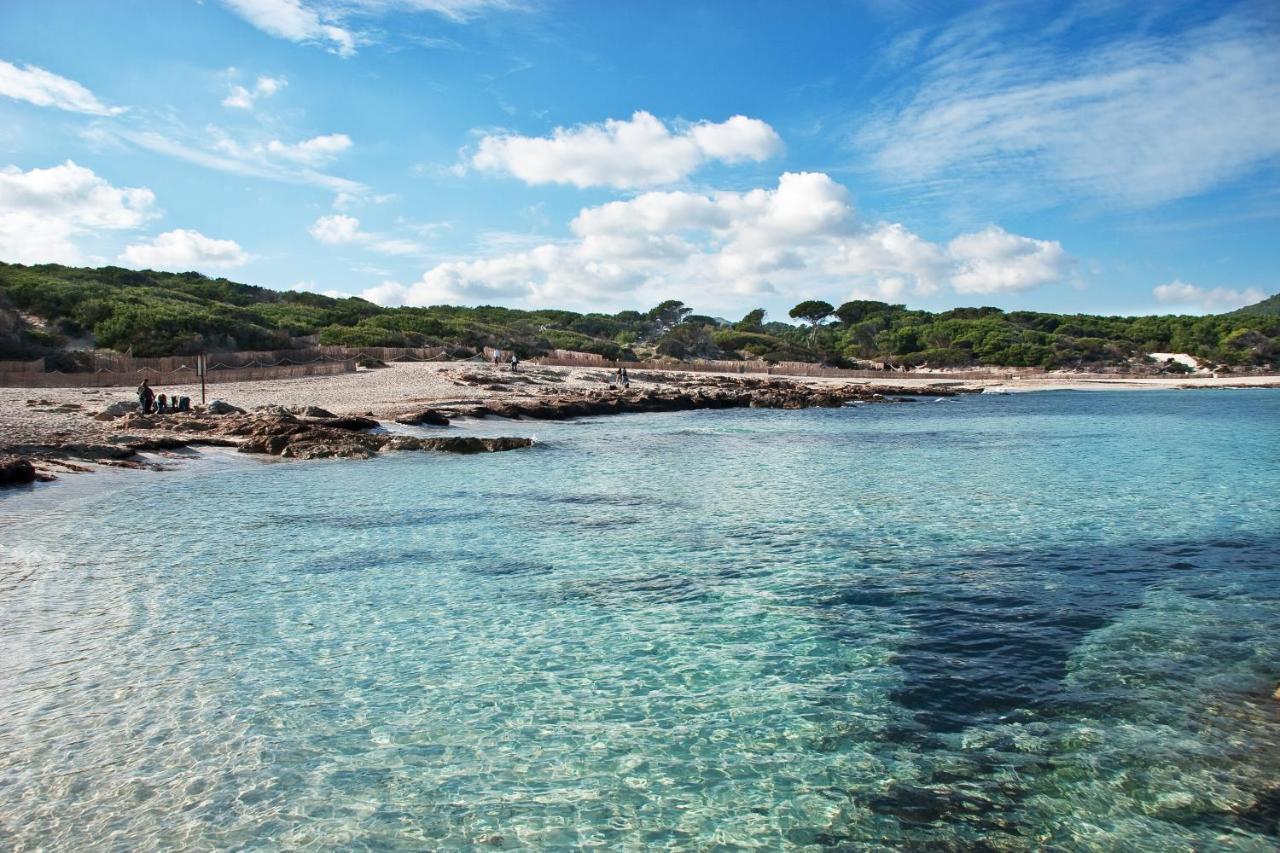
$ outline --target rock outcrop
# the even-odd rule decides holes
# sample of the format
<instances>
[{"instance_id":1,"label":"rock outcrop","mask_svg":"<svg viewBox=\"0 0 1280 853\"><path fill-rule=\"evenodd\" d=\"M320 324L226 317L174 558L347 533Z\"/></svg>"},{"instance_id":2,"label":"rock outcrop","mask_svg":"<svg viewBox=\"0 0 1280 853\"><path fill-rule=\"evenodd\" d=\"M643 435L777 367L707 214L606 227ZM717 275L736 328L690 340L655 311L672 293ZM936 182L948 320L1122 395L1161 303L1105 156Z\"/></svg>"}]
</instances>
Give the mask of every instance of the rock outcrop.
<instances>
[{"instance_id":1,"label":"rock outcrop","mask_svg":"<svg viewBox=\"0 0 1280 853\"><path fill-rule=\"evenodd\" d=\"M214 415L246 414L244 410L221 400L215 399L206 406L206 413Z\"/></svg>"},{"instance_id":2,"label":"rock outcrop","mask_svg":"<svg viewBox=\"0 0 1280 853\"><path fill-rule=\"evenodd\" d=\"M139 408L137 403L133 401L122 400L109 405L99 413L95 415L95 419L101 421L111 421L129 414L137 413Z\"/></svg>"},{"instance_id":3,"label":"rock outcrop","mask_svg":"<svg viewBox=\"0 0 1280 853\"><path fill-rule=\"evenodd\" d=\"M429 408L403 414L395 418L395 422L406 425L421 425L448 426L451 422L449 417L434 409Z\"/></svg>"},{"instance_id":4,"label":"rock outcrop","mask_svg":"<svg viewBox=\"0 0 1280 853\"><path fill-rule=\"evenodd\" d=\"M0 487L29 484L35 482L38 478L37 472L30 460L18 457L0 456Z\"/></svg>"},{"instance_id":5,"label":"rock outcrop","mask_svg":"<svg viewBox=\"0 0 1280 853\"><path fill-rule=\"evenodd\" d=\"M853 402L904 402L916 396L954 396L959 392L948 388L874 388L860 384L814 386L790 381L753 379L721 381L717 378L695 387L654 388L619 391L594 391L578 394L519 399L508 398L486 401L480 404L439 410L453 416L524 418L540 420L562 420L580 417L638 412L663 412L744 407L782 409L800 409L818 407L837 408Z\"/></svg>"}]
</instances>

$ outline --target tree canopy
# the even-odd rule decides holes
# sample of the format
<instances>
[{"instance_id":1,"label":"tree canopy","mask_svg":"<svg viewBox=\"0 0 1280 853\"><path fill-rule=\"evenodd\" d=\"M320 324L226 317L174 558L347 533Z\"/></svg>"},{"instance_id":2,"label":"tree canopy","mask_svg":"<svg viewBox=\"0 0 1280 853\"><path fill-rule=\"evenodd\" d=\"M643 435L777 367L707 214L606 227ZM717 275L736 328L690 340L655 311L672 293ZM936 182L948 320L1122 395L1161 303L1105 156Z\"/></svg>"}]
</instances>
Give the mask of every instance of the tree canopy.
<instances>
[{"instance_id":1,"label":"tree canopy","mask_svg":"<svg viewBox=\"0 0 1280 853\"><path fill-rule=\"evenodd\" d=\"M108 267L93 269L0 264L0 358L74 357L72 350L94 345L146 356L242 349L281 349L318 343L357 346L444 345L454 349L497 346L531 356L557 348L597 353L612 358L657 354L680 358L706 357L804 361L848 365L870 362L897 365L1087 367L1130 365L1150 352L1185 352L1216 365L1280 367L1280 315L1259 310L1220 315L1115 317L1002 310L991 307L965 307L937 313L871 300L853 300L835 308L819 299L802 302L788 313L808 327L766 320L765 309L755 309L730 326L708 315L696 315L680 300L668 300L644 312L586 313L547 309L529 311L493 306L438 306L385 308L355 297L338 299L307 292L280 292L194 273L175 274Z\"/></svg>"}]
</instances>

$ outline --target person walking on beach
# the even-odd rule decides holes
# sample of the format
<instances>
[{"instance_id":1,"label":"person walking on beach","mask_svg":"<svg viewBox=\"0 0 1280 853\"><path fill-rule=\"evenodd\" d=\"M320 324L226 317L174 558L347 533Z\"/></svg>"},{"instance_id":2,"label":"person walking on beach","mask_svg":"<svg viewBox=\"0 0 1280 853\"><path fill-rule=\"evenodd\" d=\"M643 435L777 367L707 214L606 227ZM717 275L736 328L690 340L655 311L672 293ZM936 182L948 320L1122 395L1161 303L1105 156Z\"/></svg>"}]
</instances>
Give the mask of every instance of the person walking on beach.
<instances>
[{"instance_id":1,"label":"person walking on beach","mask_svg":"<svg viewBox=\"0 0 1280 853\"><path fill-rule=\"evenodd\" d=\"M150 388L148 379L144 379L141 384L137 389L138 403L140 409L143 414L149 414L152 408L152 404L155 398L154 391Z\"/></svg>"},{"instance_id":2,"label":"person walking on beach","mask_svg":"<svg viewBox=\"0 0 1280 853\"><path fill-rule=\"evenodd\" d=\"M512 352L510 359L511 371L513 373L518 371L518 366L519 360L515 352Z\"/></svg>"}]
</instances>

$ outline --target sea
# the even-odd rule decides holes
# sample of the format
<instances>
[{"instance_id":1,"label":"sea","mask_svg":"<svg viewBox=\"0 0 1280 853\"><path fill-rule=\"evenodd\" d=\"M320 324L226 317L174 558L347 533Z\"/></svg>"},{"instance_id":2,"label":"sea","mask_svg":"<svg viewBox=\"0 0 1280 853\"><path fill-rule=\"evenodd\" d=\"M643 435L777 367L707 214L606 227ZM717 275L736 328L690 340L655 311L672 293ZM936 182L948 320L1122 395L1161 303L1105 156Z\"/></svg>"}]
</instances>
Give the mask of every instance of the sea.
<instances>
[{"instance_id":1,"label":"sea","mask_svg":"<svg viewBox=\"0 0 1280 853\"><path fill-rule=\"evenodd\" d=\"M274 462L217 450L167 461L170 471L90 473L0 495L0 848L8 850L417 850L470 849L1261 851L1280 847L1280 392L1257 389L976 395L798 411L732 410L592 418L571 422L477 421L463 431L536 437L531 449L476 456L402 452L367 461Z\"/></svg>"}]
</instances>

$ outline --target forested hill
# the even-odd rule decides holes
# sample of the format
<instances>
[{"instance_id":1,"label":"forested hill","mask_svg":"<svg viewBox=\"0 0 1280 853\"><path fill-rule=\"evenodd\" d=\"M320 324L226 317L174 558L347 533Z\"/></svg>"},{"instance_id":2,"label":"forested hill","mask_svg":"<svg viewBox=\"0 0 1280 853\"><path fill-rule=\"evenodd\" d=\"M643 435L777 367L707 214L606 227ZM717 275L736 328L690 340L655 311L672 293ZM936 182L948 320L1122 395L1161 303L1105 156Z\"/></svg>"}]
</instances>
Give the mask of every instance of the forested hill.
<instances>
[{"instance_id":1,"label":"forested hill","mask_svg":"<svg viewBox=\"0 0 1280 853\"><path fill-rule=\"evenodd\" d=\"M874 301L853 301L835 307L819 301L801 302L789 315L802 323L768 321L763 310L752 311L735 323L694 313L680 302L668 301L651 309L606 315L554 310L527 311L497 307L382 307L358 298L337 299L306 292L279 292L191 272L178 274L105 267L98 269L0 264L0 360L46 356L73 362L72 350L92 346L151 356L213 351L282 349L319 343L361 346L443 345L466 351L486 345L514 348L528 357L555 348L595 352L611 357L645 355L811 361L845 365L869 361L903 365L957 366L976 365L1075 367L1133 364L1150 352L1187 352L1217 364L1237 366L1280 366L1280 314L1251 311L1203 317L1177 316L1110 317L968 308L932 313Z\"/></svg>"},{"instance_id":2,"label":"forested hill","mask_svg":"<svg viewBox=\"0 0 1280 853\"><path fill-rule=\"evenodd\" d=\"M1280 293L1278 293L1251 305L1245 306L1230 313L1234 315L1248 314L1263 315L1280 315Z\"/></svg>"}]
</instances>

